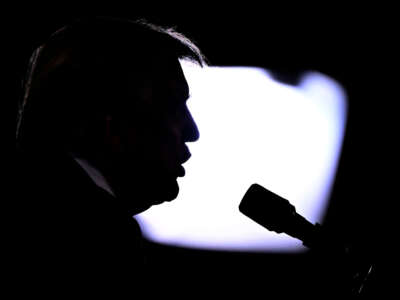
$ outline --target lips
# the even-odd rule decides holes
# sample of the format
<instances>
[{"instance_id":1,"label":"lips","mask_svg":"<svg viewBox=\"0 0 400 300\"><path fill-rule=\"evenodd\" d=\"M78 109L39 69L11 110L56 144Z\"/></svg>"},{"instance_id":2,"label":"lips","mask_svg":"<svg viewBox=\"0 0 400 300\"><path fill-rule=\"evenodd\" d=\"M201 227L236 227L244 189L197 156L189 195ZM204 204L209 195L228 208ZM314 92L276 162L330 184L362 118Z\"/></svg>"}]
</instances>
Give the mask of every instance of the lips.
<instances>
[{"instance_id":1,"label":"lips","mask_svg":"<svg viewBox=\"0 0 400 300\"><path fill-rule=\"evenodd\" d=\"M185 172L186 174L184 167L182 165L190 159L191 155L191 154L186 146L183 152L184 153L182 159L178 168L178 177L182 177L185 176Z\"/></svg>"},{"instance_id":2,"label":"lips","mask_svg":"<svg viewBox=\"0 0 400 300\"><path fill-rule=\"evenodd\" d=\"M182 153L184 153L182 159L181 164L183 164L189 160L191 156L191 154L188 149L189 148L185 147L185 151Z\"/></svg>"},{"instance_id":3,"label":"lips","mask_svg":"<svg viewBox=\"0 0 400 300\"><path fill-rule=\"evenodd\" d=\"M179 166L178 171L178 177L184 177L185 175L185 170L183 166Z\"/></svg>"}]
</instances>

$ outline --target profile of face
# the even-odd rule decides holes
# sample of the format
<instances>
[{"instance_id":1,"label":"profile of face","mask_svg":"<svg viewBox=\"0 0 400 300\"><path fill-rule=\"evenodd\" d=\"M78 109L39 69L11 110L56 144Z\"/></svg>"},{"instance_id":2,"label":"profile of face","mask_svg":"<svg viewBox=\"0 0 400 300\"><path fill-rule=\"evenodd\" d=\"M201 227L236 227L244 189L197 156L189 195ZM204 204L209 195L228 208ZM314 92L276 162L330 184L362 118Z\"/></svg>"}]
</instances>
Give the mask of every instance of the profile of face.
<instances>
[{"instance_id":1,"label":"profile of face","mask_svg":"<svg viewBox=\"0 0 400 300\"><path fill-rule=\"evenodd\" d=\"M134 106L118 116L110 116L107 120L107 133L104 140L103 169L105 175L116 195L125 201L131 214L139 213L149 208L150 206L175 199L179 192L177 178L185 175L185 171L182 165L189 159L191 155L186 143L196 141L199 137L198 129L189 111L186 103L189 97L189 88L178 60L174 60L167 64L157 65L157 70L139 83L132 82L133 91L131 97L135 98Z\"/></svg>"}]
</instances>

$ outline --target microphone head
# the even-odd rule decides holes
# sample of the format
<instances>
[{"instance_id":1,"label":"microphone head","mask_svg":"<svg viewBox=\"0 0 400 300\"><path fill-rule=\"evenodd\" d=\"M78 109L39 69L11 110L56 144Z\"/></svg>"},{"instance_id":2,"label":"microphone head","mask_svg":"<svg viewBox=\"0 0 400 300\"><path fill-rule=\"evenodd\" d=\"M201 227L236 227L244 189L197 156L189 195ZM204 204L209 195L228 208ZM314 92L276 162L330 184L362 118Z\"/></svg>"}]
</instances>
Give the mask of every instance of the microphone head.
<instances>
[{"instance_id":1,"label":"microphone head","mask_svg":"<svg viewBox=\"0 0 400 300\"><path fill-rule=\"evenodd\" d=\"M285 232L290 229L288 227L292 222L292 220L296 213L295 207L289 203L289 201L281 197L257 184L252 184L245 194L239 206L240 212L259 224L271 231L279 233Z\"/></svg>"}]
</instances>

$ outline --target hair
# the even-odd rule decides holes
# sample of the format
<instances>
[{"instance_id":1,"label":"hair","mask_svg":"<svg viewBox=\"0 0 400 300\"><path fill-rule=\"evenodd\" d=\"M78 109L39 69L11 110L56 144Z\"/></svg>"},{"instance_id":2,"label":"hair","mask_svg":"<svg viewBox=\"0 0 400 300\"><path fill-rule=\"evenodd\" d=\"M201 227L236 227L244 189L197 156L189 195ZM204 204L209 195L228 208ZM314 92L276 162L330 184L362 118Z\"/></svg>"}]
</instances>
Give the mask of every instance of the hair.
<instances>
[{"instance_id":1,"label":"hair","mask_svg":"<svg viewBox=\"0 0 400 300\"><path fill-rule=\"evenodd\" d=\"M166 28L141 20L120 19L108 17L93 17L76 20L57 31L46 41L34 51L30 59L23 85L23 90L18 113L16 133L17 147L18 151L29 150L56 143L58 137L62 137L81 126L83 121L90 122L90 118L94 118L107 112L126 109L125 104L129 105L135 99L125 99L128 86L128 77L138 79L157 69L157 64L171 60L186 59L203 66L207 64L206 59L197 46L185 36L171 28Z\"/></svg>"}]
</instances>

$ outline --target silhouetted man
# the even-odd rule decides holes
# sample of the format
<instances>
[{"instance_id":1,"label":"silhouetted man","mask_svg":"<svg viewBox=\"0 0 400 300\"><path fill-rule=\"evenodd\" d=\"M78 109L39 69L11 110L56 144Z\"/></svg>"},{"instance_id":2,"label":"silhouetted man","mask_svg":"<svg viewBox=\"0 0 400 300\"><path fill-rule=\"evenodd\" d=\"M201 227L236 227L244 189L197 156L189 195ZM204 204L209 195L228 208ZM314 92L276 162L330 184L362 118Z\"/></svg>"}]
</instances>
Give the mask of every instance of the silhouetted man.
<instances>
[{"instance_id":1,"label":"silhouetted man","mask_svg":"<svg viewBox=\"0 0 400 300\"><path fill-rule=\"evenodd\" d=\"M182 166L191 156L186 143L196 141L199 136L198 129L186 105L189 89L178 59L190 59L202 66L206 61L196 46L181 34L146 23L101 17L76 21L56 32L33 53L24 84L24 92L17 127L17 144L20 166L18 182L21 239L19 271L32 283L31 287L40 291L59 290L70 291L91 286L97 288L121 277L133 278L141 272L143 265L143 255L140 244L140 230L133 216L156 204L175 199L179 191L177 178L186 174ZM125 213L128 213L129 230L126 227Z\"/></svg>"}]
</instances>

